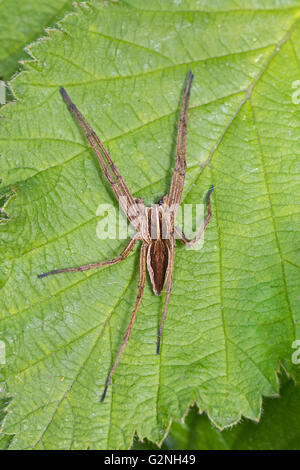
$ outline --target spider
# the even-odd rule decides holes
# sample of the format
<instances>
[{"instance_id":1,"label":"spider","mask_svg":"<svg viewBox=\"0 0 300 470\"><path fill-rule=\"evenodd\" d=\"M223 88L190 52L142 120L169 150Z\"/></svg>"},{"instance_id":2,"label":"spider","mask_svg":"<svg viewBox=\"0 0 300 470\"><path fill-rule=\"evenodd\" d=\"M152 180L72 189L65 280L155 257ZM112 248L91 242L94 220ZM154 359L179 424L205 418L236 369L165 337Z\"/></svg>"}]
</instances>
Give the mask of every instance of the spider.
<instances>
[{"instance_id":1,"label":"spider","mask_svg":"<svg viewBox=\"0 0 300 470\"><path fill-rule=\"evenodd\" d=\"M121 346L107 378L101 400L104 401L108 387L128 341L141 303L146 279L146 271L148 271L154 294L160 295L166 283L166 298L158 335L156 353L160 354L161 339L171 293L174 263L175 237L180 239L186 246L192 246L201 238L212 216L210 201L210 195L215 187L211 186L206 197L207 215L202 227L199 232L193 239L189 240L179 228L175 227L175 218L181 199L184 184L186 169L186 142L189 99L194 76L190 70L188 74L184 89L178 125L175 168L173 172L169 194L162 197L157 204L147 208L142 198L135 199L132 195L101 141L95 133L92 128L72 101L64 88L60 88L60 92L67 106L81 127L96 155L103 171L118 201L136 232L118 257L108 260L76 267L57 269L38 275L39 279L54 274L69 272L84 271L109 265L113 265L125 260L137 242L142 241L140 253L138 293L132 315Z\"/></svg>"}]
</instances>

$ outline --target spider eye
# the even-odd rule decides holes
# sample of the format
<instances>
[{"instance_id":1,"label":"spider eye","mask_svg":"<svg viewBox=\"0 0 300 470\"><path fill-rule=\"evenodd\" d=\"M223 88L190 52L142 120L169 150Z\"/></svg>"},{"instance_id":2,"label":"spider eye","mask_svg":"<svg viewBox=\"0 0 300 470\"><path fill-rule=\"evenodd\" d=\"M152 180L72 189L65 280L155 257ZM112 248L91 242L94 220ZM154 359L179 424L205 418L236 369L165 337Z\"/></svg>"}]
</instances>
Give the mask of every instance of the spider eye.
<instances>
[{"instance_id":1,"label":"spider eye","mask_svg":"<svg viewBox=\"0 0 300 470\"><path fill-rule=\"evenodd\" d=\"M167 203L168 199L168 195L165 195L161 197L158 201L158 205L162 205L166 203Z\"/></svg>"}]
</instances>

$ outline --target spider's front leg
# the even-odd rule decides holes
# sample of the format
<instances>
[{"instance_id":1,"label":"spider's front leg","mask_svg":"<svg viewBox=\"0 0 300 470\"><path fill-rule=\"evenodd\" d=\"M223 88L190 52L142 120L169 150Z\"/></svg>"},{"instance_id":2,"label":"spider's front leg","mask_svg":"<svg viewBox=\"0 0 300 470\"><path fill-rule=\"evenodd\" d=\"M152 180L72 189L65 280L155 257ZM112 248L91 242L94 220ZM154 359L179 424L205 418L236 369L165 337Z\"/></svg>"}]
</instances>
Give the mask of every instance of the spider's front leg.
<instances>
[{"instance_id":1,"label":"spider's front leg","mask_svg":"<svg viewBox=\"0 0 300 470\"><path fill-rule=\"evenodd\" d=\"M203 235L211 219L212 215L210 200L211 193L213 192L215 186L211 186L208 192L206 197L207 215L203 225L198 233L193 239L189 240L185 235L180 228L176 227L175 228L175 232L177 236L186 246L191 247L197 243Z\"/></svg>"}]
</instances>

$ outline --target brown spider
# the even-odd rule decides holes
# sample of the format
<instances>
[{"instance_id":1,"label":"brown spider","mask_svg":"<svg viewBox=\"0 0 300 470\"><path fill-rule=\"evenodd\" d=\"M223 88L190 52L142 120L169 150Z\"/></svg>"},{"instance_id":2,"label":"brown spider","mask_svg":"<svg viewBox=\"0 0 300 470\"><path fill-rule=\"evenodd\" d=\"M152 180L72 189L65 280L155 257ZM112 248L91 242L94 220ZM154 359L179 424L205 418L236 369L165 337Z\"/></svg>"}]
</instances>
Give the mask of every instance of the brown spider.
<instances>
[{"instance_id":1,"label":"brown spider","mask_svg":"<svg viewBox=\"0 0 300 470\"><path fill-rule=\"evenodd\" d=\"M201 238L211 218L210 196L214 188L210 187L206 199L208 214L200 231L192 240L188 240L182 231L173 225L181 199L184 184L186 169L186 142L189 98L193 79L193 74L189 71L184 90L178 126L176 154L176 164L173 172L169 195L163 196L159 203L147 208L141 198L135 199L132 195L127 186L100 140L86 120L71 100L64 88L59 89L61 94L68 107L78 122L97 156L102 169L130 223L137 231L119 256L110 260L74 267L53 270L39 275L39 278L54 274L69 272L84 271L100 267L119 263L127 257L138 240L142 241L140 256L140 266L138 292L134 309L121 346L114 363L107 378L101 400L103 402L114 372L129 339L142 297L146 279L146 268L148 271L155 296L160 294L166 282L166 297L164 309L158 334L157 349L157 354L160 354L160 346L163 328L171 293L174 262L175 234L186 246L192 246Z\"/></svg>"}]
</instances>

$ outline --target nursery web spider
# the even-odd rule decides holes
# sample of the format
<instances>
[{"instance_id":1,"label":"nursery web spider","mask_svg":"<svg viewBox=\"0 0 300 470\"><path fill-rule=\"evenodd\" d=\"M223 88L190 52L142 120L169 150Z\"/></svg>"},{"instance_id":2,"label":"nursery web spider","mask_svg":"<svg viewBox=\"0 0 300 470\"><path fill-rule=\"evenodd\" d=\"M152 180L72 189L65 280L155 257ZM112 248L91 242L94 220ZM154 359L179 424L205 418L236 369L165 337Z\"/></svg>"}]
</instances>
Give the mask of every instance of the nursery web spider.
<instances>
[{"instance_id":1,"label":"nursery web spider","mask_svg":"<svg viewBox=\"0 0 300 470\"><path fill-rule=\"evenodd\" d=\"M202 236L211 218L210 196L214 188L211 186L206 196L207 216L200 231L192 240L188 240L182 231L174 226L177 210L180 203L184 184L186 169L186 142L189 98L193 79L193 75L190 70L185 84L178 125L176 152L176 162L172 177L169 195L164 195L157 204L147 208L141 198L135 200L102 143L89 124L71 100L64 88L59 89L61 94L69 109L79 124L99 160L100 165L120 204L136 233L130 240L120 255L113 259L86 265L53 270L39 275L39 278L54 274L69 272L84 271L104 266L117 264L127 257L138 240L142 241L140 253L140 264L138 292L134 309L121 346L106 381L101 400L103 402L114 372L129 339L136 316L142 299L146 278L146 270L148 270L154 294L159 296L166 282L166 298L157 340L157 354L159 354L162 334L171 293L174 262L175 236L188 246L195 244ZM125 198L127 204L123 203Z\"/></svg>"}]
</instances>

